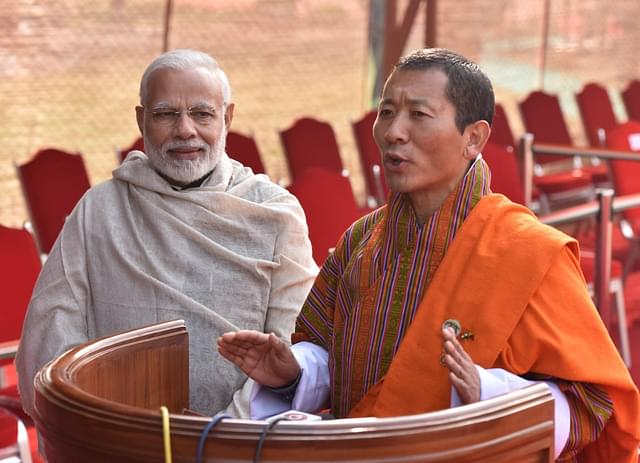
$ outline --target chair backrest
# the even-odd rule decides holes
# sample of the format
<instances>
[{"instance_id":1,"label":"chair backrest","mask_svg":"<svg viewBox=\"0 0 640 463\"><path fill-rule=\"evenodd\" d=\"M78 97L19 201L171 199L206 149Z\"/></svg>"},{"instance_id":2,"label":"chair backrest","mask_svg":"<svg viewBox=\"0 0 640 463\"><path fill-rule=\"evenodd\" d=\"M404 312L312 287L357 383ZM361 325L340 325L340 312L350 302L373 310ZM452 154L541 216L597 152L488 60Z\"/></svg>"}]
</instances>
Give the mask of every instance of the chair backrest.
<instances>
[{"instance_id":1,"label":"chair backrest","mask_svg":"<svg viewBox=\"0 0 640 463\"><path fill-rule=\"evenodd\" d=\"M572 145L573 143L564 118L557 95L548 94L541 91L532 91L523 101L519 102L519 108L526 131L533 134L536 142L566 145ZM559 161L560 157L549 155L540 155L536 157L536 162L542 163Z\"/></svg>"},{"instance_id":2,"label":"chair backrest","mask_svg":"<svg viewBox=\"0 0 640 463\"><path fill-rule=\"evenodd\" d=\"M504 108L500 103L496 103L495 106L493 123L492 123L490 136L489 138L489 142L504 147L509 147L515 150L516 148L516 142L508 120Z\"/></svg>"},{"instance_id":3,"label":"chair backrest","mask_svg":"<svg viewBox=\"0 0 640 463\"><path fill-rule=\"evenodd\" d=\"M41 261L32 234L26 230L7 227L0 225L0 255L2 256L0 270L0 291L3 295L2 302L2 323L0 323L0 342L15 340L19 339L22 329L23 319L37 278L41 269Z\"/></svg>"},{"instance_id":4,"label":"chair backrest","mask_svg":"<svg viewBox=\"0 0 640 463\"><path fill-rule=\"evenodd\" d=\"M608 148L616 150L629 151L638 151L638 161L626 160L611 160L610 163L613 176L613 180L615 191L617 196L640 193L640 121L632 120L619 125L609 131L606 138ZM634 228L640 227L640 209L636 208L633 208L623 211L623 216L628 220L633 223Z\"/></svg>"},{"instance_id":5,"label":"chair backrest","mask_svg":"<svg viewBox=\"0 0 640 463\"><path fill-rule=\"evenodd\" d=\"M640 121L640 80L636 79L630 81L627 87L623 90L621 94L624 105L629 119Z\"/></svg>"},{"instance_id":6,"label":"chair backrest","mask_svg":"<svg viewBox=\"0 0 640 463\"><path fill-rule=\"evenodd\" d=\"M320 266L329 254L329 249L334 247L342 234L363 212L358 207L354 198L349 179L339 173L316 167L312 167L303 171L288 187L289 191L296 196L305 212L314 259Z\"/></svg>"},{"instance_id":7,"label":"chair backrest","mask_svg":"<svg viewBox=\"0 0 640 463\"><path fill-rule=\"evenodd\" d=\"M491 172L491 190L495 193L499 193L504 195L514 202L525 204L523 180L522 179L515 152L504 147L491 142L488 142L482 151L483 158L490 168Z\"/></svg>"},{"instance_id":8,"label":"chair backrest","mask_svg":"<svg viewBox=\"0 0 640 463\"><path fill-rule=\"evenodd\" d=\"M292 181L308 167L320 167L336 173L341 173L343 169L343 164L340 156L340 152L335 134L330 124L313 118L305 117L296 120L291 127L280 132L280 137L285 155L287 160Z\"/></svg>"},{"instance_id":9,"label":"chair backrest","mask_svg":"<svg viewBox=\"0 0 640 463\"><path fill-rule=\"evenodd\" d=\"M125 159L127 157L128 153L135 150L144 152L144 142L142 137L140 136L133 141L128 147L116 151L117 156L119 163L122 163Z\"/></svg>"},{"instance_id":10,"label":"chair backrest","mask_svg":"<svg viewBox=\"0 0 640 463\"><path fill-rule=\"evenodd\" d=\"M0 329L0 342L18 340L21 334L24 317L37 278L41 268L41 262L37 248L32 236L27 230L7 227L0 225L0 256L2 256L0 270L0 292L3 296Z\"/></svg>"},{"instance_id":11,"label":"chair backrest","mask_svg":"<svg viewBox=\"0 0 640 463\"><path fill-rule=\"evenodd\" d=\"M596 83L587 83L580 92L576 94L576 99L584 129L591 147L603 147L606 142L602 139L600 134L604 135L617 124L616 118L610 98L606 88Z\"/></svg>"},{"instance_id":12,"label":"chair backrest","mask_svg":"<svg viewBox=\"0 0 640 463\"><path fill-rule=\"evenodd\" d=\"M32 159L23 164L17 164L16 167L40 252L48 253L62 228L66 217L73 209L80 198L91 187L83 159L80 153L74 154L56 149L44 149L37 152Z\"/></svg>"},{"instance_id":13,"label":"chair backrest","mask_svg":"<svg viewBox=\"0 0 640 463\"><path fill-rule=\"evenodd\" d=\"M367 112L359 119L351 123L354 136L361 164L368 196L373 197L379 206L385 203L389 190L384 175L384 170L381 164L381 157L380 152L373 136L373 126L377 116L377 110L374 109Z\"/></svg>"},{"instance_id":14,"label":"chair backrest","mask_svg":"<svg viewBox=\"0 0 640 463\"><path fill-rule=\"evenodd\" d=\"M254 138L231 130L227 133L226 144L226 151L230 157L238 161L244 165L251 168L254 173L265 173L266 171L261 159L261 156L257 145Z\"/></svg>"}]
</instances>

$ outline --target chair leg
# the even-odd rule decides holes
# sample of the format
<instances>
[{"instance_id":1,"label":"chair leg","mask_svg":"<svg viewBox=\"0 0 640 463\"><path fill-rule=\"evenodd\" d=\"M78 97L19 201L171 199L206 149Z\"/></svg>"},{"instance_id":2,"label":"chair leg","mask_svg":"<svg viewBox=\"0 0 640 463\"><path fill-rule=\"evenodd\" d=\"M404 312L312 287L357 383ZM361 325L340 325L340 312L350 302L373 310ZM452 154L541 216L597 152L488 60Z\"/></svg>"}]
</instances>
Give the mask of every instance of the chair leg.
<instances>
[{"instance_id":1,"label":"chair leg","mask_svg":"<svg viewBox=\"0 0 640 463\"><path fill-rule=\"evenodd\" d=\"M634 236L631 243L631 247L625 262L623 270L623 278L625 278L632 272L637 260L639 256L640 246L640 236Z\"/></svg>"},{"instance_id":2,"label":"chair leg","mask_svg":"<svg viewBox=\"0 0 640 463\"><path fill-rule=\"evenodd\" d=\"M622 357L627 367L631 368L631 357L628 333L628 328L626 320L626 311L623 288L621 282L620 282L615 290L615 295L617 314L620 342L620 346Z\"/></svg>"},{"instance_id":3,"label":"chair leg","mask_svg":"<svg viewBox=\"0 0 640 463\"><path fill-rule=\"evenodd\" d=\"M27 430L21 419L17 419L17 442L19 453L22 463L32 463L31 453L29 443L29 438Z\"/></svg>"}]
</instances>

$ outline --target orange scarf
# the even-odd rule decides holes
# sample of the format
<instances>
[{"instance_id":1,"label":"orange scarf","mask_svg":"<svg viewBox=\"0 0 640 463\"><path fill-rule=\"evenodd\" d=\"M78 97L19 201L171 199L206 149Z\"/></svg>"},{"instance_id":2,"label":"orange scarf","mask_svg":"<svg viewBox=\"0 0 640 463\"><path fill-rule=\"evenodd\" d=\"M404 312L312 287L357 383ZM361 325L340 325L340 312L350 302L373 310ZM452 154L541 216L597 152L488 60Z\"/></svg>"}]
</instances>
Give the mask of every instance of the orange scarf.
<instances>
[{"instance_id":1,"label":"orange scarf","mask_svg":"<svg viewBox=\"0 0 640 463\"><path fill-rule=\"evenodd\" d=\"M465 221L443 260L385 377L373 387L351 411L350 417L407 415L448 408L450 401L450 384L446 370L438 361L442 346L442 322L452 318L460 321L463 331L471 330L476 339L462 344L476 364L485 368L500 367L517 374L533 372L574 381L590 382L604 388L614 404L614 413L598 440L584 450L578 459L587 462L637 462L636 450L640 436L640 404L638 392L594 308L581 278L567 278L561 298L574 300L570 313L562 312L569 307L549 304L534 316L547 322L554 336L541 330L522 329L530 316L528 308L534 292L545 289L540 286L567 246L578 263L578 247L574 240L552 228L543 225L526 209L510 202L500 195L488 195L481 200Z\"/></svg>"}]
</instances>

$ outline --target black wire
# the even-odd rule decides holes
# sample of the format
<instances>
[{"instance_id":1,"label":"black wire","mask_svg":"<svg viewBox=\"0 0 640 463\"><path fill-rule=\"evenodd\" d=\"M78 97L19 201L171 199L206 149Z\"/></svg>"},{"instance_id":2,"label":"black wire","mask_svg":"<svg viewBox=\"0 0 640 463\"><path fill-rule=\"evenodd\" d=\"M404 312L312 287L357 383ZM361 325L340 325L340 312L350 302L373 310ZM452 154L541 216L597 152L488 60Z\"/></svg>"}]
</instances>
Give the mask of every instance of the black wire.
<instances>
[{"instance_id":1,"label":"black wire","mask_svg":"<svg viewBox=\"0 0 640 463\"><path fill-rule=\"evenodd\" d=\"M255 463L259 463L261 456L262 450L266 437L268 433L278 422L287 420L286 416L281 416L268 423L263 429L257 444L253 462Z\"/></svg>"},{"instance_id":2,"label":"black wire","mask_svg":"<svg viewBox=\"0 0 640 463\"><path fill-rule=\"evenodd\" d=\"M201 463L203 454L204 446L207 437L211 430L224 419L231 417L224 414L220 414L212 417L203 430L200 437L198 445L196 459L196 463Z\"/></svg>"}]
</instances>

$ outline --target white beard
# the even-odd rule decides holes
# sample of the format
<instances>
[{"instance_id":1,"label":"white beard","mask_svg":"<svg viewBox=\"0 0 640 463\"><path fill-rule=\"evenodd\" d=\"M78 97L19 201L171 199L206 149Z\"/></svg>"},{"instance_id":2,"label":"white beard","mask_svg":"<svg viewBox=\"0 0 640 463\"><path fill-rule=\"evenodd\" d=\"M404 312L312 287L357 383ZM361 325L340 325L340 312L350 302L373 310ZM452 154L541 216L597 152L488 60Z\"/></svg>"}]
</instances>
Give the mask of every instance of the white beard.
<instances>
[{"instance_id":1,"label":"white beard","mask_svg":"<svg viewBox=\"0 0 640 463\"><path fill-rule=\"evenodd\" d=\"M219 137L213 145L207 145L201 141L169 142L158 148L151 143L145 135L144 139L145 151L152 166L161 174L178 185L185 185L195 181L203 177L214 169L225 150L225 143L226 139L224 126L222 132L223 136ZM203 155L193 160L182 160L171 157L168 153L169 150L182 148L186 147L200 149L204 151Z\"/></svg>"}]
</instances>

